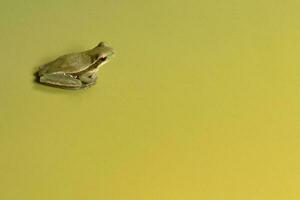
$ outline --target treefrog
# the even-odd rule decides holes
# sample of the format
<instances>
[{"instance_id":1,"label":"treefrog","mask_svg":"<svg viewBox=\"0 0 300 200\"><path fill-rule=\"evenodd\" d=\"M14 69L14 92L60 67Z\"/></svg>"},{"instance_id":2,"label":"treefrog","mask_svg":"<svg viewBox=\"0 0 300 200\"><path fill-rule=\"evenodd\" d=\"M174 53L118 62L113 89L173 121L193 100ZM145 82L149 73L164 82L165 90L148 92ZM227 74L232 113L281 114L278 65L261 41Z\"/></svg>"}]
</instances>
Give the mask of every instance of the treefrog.
<instances>
[{"instance_id":1,"label":"treefrog","mask_svg":"<svg viewBox=\"0 0 300 200\"><path fill-rule=\"evenodd\" d=\"M111 60L114 53L113 49L105 44L104 42L100 42L95 48L82 52L69 54L65 55L59 57L55 60L42 66L37 73L38 82L52 86L69 89L77 89L86 88L91 86L95 84L97 79L97 73L100 67Z\"/></svg>"}]
</instances>

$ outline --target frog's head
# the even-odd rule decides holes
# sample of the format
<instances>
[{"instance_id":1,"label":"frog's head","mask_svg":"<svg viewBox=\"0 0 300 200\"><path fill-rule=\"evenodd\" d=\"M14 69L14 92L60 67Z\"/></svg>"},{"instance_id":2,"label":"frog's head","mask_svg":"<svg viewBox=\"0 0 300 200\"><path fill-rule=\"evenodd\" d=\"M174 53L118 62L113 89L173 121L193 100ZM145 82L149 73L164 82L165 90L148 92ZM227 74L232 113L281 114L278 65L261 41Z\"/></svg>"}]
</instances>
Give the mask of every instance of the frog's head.
<instances>
[{"instance_id":1,"label":"frog's head","mask_svg":"<svg viewBox=\"0 0 300 200\"><path fill-rule=\"evenodd\" d=\"M96 54L97 58L98 60L99 58L100 64L101 65L102 65L110 61L112 58L114 54L114 50L105 43L104 42L100 42L93 50L93 53Z\"/></svg>"}]
</instances>

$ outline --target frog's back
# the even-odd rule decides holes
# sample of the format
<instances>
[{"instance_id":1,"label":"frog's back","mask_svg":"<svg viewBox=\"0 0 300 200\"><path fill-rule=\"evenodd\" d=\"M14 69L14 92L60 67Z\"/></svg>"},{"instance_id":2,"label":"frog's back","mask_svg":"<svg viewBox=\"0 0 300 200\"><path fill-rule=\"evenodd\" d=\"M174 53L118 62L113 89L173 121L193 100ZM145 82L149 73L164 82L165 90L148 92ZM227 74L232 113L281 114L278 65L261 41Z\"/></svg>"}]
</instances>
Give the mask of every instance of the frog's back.
<instances>
[{"instance_id":1,"label":"frog's back","mask_svg":"<svg viewBox=\"0 0 300 200\"><path fill-rule=\"evenodd\" d=\"M70 54L62 56L51 62L43 66L41 70L44 73L54 73L59 72L72 73L76 73L84 70L89 67L92 63L92 58L88 55L84 53L73 53L75 54Z\"/></svg>"}]
</instances>

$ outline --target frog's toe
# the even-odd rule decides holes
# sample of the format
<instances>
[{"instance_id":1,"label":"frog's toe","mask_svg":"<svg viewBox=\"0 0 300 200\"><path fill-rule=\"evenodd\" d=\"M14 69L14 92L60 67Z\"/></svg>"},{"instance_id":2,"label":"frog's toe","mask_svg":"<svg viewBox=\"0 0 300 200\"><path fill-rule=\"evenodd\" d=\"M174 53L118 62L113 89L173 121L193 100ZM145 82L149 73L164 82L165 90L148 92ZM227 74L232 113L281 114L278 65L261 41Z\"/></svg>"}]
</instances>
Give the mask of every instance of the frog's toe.
<instances>
[{"instance_id":1,"label":"frog's toe","mask_svg":"<svg viewBox=\"0 0 300 200\"><path fill-rule=\"evenodd\" d=\"M96 84L96 81L92 81L94 82L84 83L83 82L81 88L88 88Z\"/></svg>"}]
</instances>

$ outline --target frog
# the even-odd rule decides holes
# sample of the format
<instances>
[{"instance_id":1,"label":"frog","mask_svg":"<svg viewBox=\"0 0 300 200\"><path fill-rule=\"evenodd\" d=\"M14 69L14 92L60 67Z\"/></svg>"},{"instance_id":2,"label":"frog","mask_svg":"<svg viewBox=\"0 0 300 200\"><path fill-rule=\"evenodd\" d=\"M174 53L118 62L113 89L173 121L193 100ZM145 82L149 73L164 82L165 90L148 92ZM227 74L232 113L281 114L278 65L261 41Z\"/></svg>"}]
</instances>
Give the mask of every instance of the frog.
<instances>
[{"instance_id":1,"label":"frog","mask_svg":"<svg viewBox=\"0 0 300 200\"><path fill-rule=\"evenodd\" d=\"M104 42L100 42L97 46L91 49L82 52L74 53L63 55L52 61L40 67L40 68L36 74L37 76L37 81L42 84L45 84L50 86L62 88L67 89L79 89L88 88L95 84L97 80L97 73L100 67L110 61L114 55L114 50L110 47Z\"/></svg>"}]
</instances>

